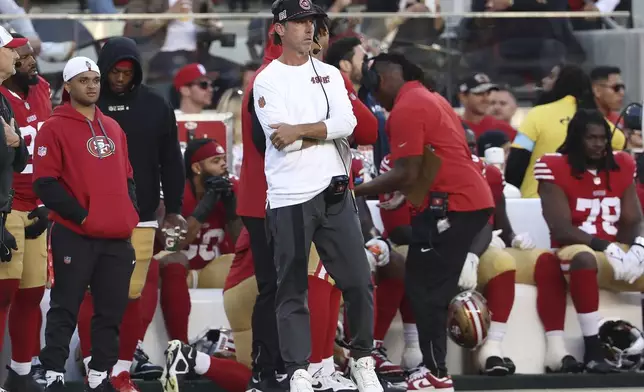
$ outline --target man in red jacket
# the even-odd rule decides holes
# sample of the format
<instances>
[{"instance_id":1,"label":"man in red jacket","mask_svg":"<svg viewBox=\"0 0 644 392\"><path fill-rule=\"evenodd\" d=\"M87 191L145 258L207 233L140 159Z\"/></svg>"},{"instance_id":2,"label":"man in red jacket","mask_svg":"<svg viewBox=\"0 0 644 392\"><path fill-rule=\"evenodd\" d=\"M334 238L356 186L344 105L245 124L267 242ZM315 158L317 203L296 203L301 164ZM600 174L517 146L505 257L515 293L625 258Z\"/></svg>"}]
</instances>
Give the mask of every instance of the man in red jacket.
<instances>
[{"instance_id":1,"label":"man in red jacket","mask_svg":"<svg viewBox=\"0 0 644 392\"><path fill-rule=\"evenodd\" d=\"M92 323L93 356L89 366L88 381L90 390L107 388L107 371L117 362L118 350L119 324L128 302L129 284L136 260L130 237L139 220L132 169L129 162L126 136L116 121L104 115L95 105L100 93L100 71L95 62L85 57L75 57L67 63L63 72L64 86L63 105L57 108L40 130L34 150L34 191L50 212L53 223L50 234L49 265L51 289L51 307L47 315L45 346L40 356L46 375L48 392L64 390L64 375L70 340L76 325L79 308L87 287L91 289L96 310Z\"/></svg>"}]
</instances>

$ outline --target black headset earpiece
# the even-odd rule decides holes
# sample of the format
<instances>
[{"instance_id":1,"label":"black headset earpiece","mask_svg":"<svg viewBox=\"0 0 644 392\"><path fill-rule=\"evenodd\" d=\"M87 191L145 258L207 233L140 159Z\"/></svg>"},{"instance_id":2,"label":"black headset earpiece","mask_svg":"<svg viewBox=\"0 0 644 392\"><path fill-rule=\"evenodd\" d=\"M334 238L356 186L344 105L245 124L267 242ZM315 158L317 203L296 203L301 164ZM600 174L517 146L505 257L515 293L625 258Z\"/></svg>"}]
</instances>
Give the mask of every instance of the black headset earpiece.
<instances>
[{"instance_id":1,"label":"black headset earpiece","mask_svg":"<svg viewBox=\"0 0 644 392\"><path fill-rule=\"evenodd\" d=\"M375 58L371 57L365 54L362 66L362 85L370 92L374 93L378 90L380 79L379 75L373 66L369 68L369 62Z\"/></svg>"}]
</instances>

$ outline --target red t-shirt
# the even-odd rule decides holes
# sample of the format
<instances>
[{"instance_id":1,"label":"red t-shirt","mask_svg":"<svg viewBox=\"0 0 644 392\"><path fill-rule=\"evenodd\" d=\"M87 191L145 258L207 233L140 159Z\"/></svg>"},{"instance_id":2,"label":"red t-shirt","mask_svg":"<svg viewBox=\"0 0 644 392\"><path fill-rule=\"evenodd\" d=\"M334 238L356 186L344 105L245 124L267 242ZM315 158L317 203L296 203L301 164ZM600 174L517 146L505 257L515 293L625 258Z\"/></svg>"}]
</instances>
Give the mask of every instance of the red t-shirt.
<instances>
[{"instance_id":1,"label":"red t-shirt","mask_svg":"<svg viewBox=\"0 0 644 392\"><path fill-rule=\"evenodd\" d=\"M431 92L418 82L407 82L400 90L396 98L386 126L390 141L392 160L413 156L423 155L425 146L431 146L442 163L431 189L433 191L449 193L449 211L471 211L492 208L494 204L491 192L479 169L471 158L471 153L465 139L465 133L460 120L449 103L439 94Z\"/></svg>"},{"instance_id":2,"label":"red t-shirt","mask_svg":"<svg viewBox=\"0 0 644 392\"><path fill-rule=\"evenodd\" d=\"M608 177L605 170L596 175L586 170L579 179L573 176L567 160L567 156L559 154L546 154L535 163L535 178L539 181L550 182L560 187L567 197L571 214L571 223L576 227L598 238L613 242L617 237L621 206L621 199L626 189L633 183L636 172L635 162L629 154L622 152L615 152L615 161L620 167L619 171L611 172ZM561 245L551 240L553 248L557 248ZM611 186L607 186L609 180Z\"/></svg>"},{"instance_id":3,"label":"red t-shirt","mask_svg":"<svg viewBox=\"0 0 644 392\"><path fill-rule=\"evenodd\" d=\"M254 275L254 266L252 252L250 246L250 239L247 229L244 227L240 233L239 237L235 246L235 256L228 274L226 278L223 290L225 291L235 286Z\"/></svg>"},{"instance_id":4,"label":"red t-shirt","mask_svg":"<svg viewBox=\"0 0 644 392\"><path fill-rule=\"evenodd\" d=\"M226 214L223 202L219 201L208 217L205 223L201 226L200 231L194 241L183 251L186 255L189 261L190 269L195 270L200 270L213 260L223 254L232 253L234 250L229 237L225 231L226 225ZM186 217L190 216L196 207L198 203L190 185L190 180L187 180L184 189L184 199L182 210L182 215ZM232 181L234 190L237 186L237 182L234 178Z\"/></svg>"},{"instance_id":5,"label":"red t-shirt","mask_svg":"<svg viewBox=\"0 0 644 392\"><path fill-rule=\"evenodd\" d=\"M486 115L479 123L475 123L462 119L463 122L468 125L475 135L477 139L486 131L497 130L504 132L508 137L509 141L513 141L517 133L517 132L511 125L504 121L497 119L490 115Z\"/></svg>"},{"instance_id":6,"label":"red t-shirt","mask_svg":"<svg viewBox=\"0 0 644 392\"><path fill-rule=\"evenodd\" d=\"M353 135L355 143L359 145L370 145L376 142L378 135L378 121L373 113L357 96L357 94L350 80L343 71L341 72L348 95L351 102L354 115L357 121L357 125L354 129Z\"/></svg>"},{"instance_id":7,"label":"red t-shirt","mask_svg":"<svg viewBox=\"0 0 644 392\"><path fill-rule=\"evenodd\" d=\"M13 187L15 192L12 209L19 211L31 211L37 207L38 203L38 199L33 190L33 156L36 134L45 121L49 118L52 112L52 106L50 98L51 93L49 83L38 75L38 83L29 87L29 93L26 99L18 92L14 92L0 85L0 92L8 101L14 113L15 120L20 129L21 134L27 147L29 154L27 165L21 173L14 173L13 178Z\"/></svg>"}]
</instances>

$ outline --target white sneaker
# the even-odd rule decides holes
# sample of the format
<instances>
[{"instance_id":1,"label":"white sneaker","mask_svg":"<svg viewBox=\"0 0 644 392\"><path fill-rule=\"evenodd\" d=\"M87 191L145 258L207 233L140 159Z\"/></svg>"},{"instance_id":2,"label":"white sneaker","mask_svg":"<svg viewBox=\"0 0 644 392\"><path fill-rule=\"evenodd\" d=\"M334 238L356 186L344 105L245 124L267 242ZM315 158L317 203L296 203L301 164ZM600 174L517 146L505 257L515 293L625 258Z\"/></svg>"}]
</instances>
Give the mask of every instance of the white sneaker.
<instances>
[{"instance_id":1,"label":"white sneaker","mask_svg":"<svg viewBox=\"0 0 644 392\"><path fill-rule=\"evenodd\" d=\"M375 372L375 361L370 355L356 360L351 359L350 370L351 378L360 392L383 392L383 388Z\"/></svg>"},{"instance_id":2,"label":"white sneaker","mask_svg":"<svg viewBox=\"0 0 644 392\"><path fill-rule=\"evenodd\" d=\"M308 371L304 369L297 369L294 373L290 380L290 392L314 392L312 384L312 378Z\"/></svg>"},{"instance_id":3,"label":"white sneaker","mask_svg":"<svg viewBox=\"0 0 644 392\"><path fill-rule=\"evenodd\" d=\"M315 382L313 386L314 391L319 392L323 391L336 392L353 392L357 391L357 386L350 380L342 376L341 372L335 372L331 375L327 375L319 371L314 374L313 378Z\"/></svg>"}]
</instances>

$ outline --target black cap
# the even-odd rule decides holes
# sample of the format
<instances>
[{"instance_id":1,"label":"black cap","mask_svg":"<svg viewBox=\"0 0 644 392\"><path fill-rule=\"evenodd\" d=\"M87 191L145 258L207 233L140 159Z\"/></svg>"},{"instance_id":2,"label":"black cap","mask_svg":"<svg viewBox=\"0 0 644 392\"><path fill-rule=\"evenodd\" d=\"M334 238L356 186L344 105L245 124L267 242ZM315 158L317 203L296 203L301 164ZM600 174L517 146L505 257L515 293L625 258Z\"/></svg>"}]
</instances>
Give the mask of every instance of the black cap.
<instances>
[{"instance_id":1,"label":"black cap","mask_svg":"<svg viewBox=\"0 0 644 392\"><path fill-rule=\"evenodd\" d=\"M478 137L477 144L477 149L479 156L484 156L485 151L489 148L496 147L502 147L506 144L510 142L508 135L502 131L492 129L494 130L487 130Z\"/></svg>"},{"instance_id":2,"label":"black cap","mask_svg":"<svg viewBox=\"0 0 644 392\"><path fill-rule=\"evenodd\" d=\"M484 73L476 73L465 79L459 84L459 91L462 93L471 93L478 94L487 92L493 90L498 90L498 86L491 82L490 78Z\"/></svg>"},{"instance_id":3,"label":"black cap","mask_svg":"<svg viewBox=\"0 0 644 392\"><path fill-rule=\"evenodd\" d=\"M328 15L321 8L313 4L311 0L276 0L273 4L271 10L274 16L273 21L275 23L282 23L287 21L301 19L309 17L325 17Z\"/></svg>"}]
</instances>

